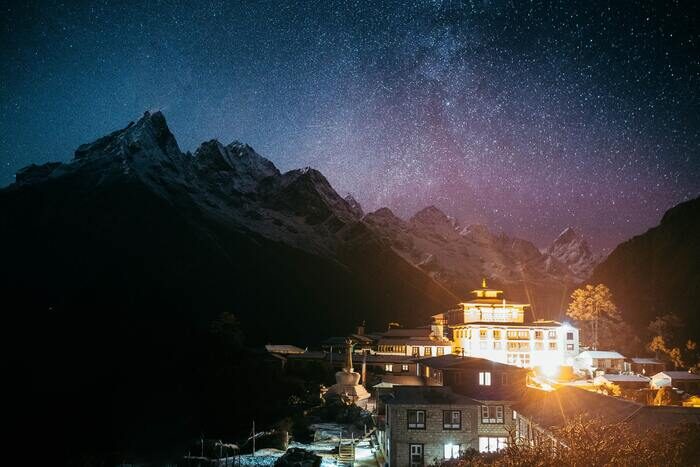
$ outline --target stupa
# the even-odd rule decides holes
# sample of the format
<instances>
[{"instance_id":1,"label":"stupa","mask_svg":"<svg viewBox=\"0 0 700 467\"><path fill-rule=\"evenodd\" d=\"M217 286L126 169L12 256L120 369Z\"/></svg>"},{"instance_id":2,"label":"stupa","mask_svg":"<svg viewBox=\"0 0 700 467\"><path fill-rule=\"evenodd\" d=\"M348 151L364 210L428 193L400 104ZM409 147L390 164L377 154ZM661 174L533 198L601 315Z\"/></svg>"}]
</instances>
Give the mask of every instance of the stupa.
<instances>
[{"instance_id":1,"label":"stupa","mask_svg":"<svg viewBox=\"0 0 700 467\"><path fill-rule=\"evenodd\" d=\"M332 395L336 395L344 402L349 405L368 399L370 395L363 385L359 383L361 375L353 370L352 355L354 343L351 339L346 339L347 350L345 366L341 371L335 372L336 384L330 387L326 393L326 397Z\"/></svg>"}]
</instances>

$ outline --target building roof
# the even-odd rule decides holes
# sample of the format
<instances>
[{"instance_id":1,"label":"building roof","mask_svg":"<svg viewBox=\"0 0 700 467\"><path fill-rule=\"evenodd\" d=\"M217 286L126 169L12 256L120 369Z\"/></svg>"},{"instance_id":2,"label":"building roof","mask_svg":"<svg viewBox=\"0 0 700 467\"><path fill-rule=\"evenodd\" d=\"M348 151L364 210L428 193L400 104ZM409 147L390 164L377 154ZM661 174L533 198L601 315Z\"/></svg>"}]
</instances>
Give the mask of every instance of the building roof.
<instances>
[{"instance_id":1,"label":"building roof","mask_svg":"<svg viewBox=\"0 0 700 467\"><path fill-rule=\"evenodd\" d=\"M412 338L401 338L381 339L378 341L378 345L404 345L427 346L451 346L452 342L447 339Z\"/></svg>"},{"instance_id":2,"label":"building roof","mask_svg":"<svg viewBox=\"0 0 700 467\"><path fill-rule=\"evenodd\" d=\"M385 383L386 385L397 386L432 386L433 384L429 383L424 377L413 375L402 375L386 374L381 376L381 383Z\"/></svg>"},{"instance_id":3,"label":"building roof","mask_svg":"<svg viewBox=\"0 0 700 467\"><path fill-rule=\"evenodd\" d=\"M582 358L603 359L624 359L625 357L619 353L615 351L584 351L579 354L576 358Z\"/></svg>"},{"instance_id":4,"label":"building roof","mask_svg":"<svg viewBox=\"0 0 700 467\"><path fill-rule=\"evenodd\" d=\"M497 369L501 371L516 371L525 372L529 371L522 368L493 361L488 359L463 356L452 354L442 356L419 358L414 359L414 361L428 367L436 369L449 370L480 369Z\"/></svg>"},{"instance_id":5,"label":"building roof","mask_svg":"<svg viewBox=\"0 0 700 467\"><path fill-rule=\"evenodd\" d=\"M532 328L537 327L546 328L551 327L561 327L562 323L554 321L519 322L507 322L485 321L472 321L450 325L450 327L467 327L471 325L481 325L498 326L513 327Z\"/></svg>"},{"instance_id":6,"label":"building roof","mask_svg":"<svg viewBox=\"0 0 700 467\"><path fill-rule=\"evenodd\" d=\"M300 354L292 354L286 355L287 359L295 360L299 359L310 360L321 360L326 359L327 353L323 351L308 351Z\"/></svg>"},{"instance_id":7,"label":"building roof","mask_svg":"<svg viewBox=\"0 0 700 467\"><path fill-rule=\"evenodd\" d=\"M644 376L638 375L614 374L605 374L597 377L593 379L595 380L604 379L608 381L613 383L622 382L631 382L648 383L650 380L650 378Z\"/></svg>"},{"instance_id":8,"label":"building roof","mask_svg":"<svg viewBox=\"0 0 700 467\"><path fill-rule=\"evenodd\" d=\"M640 357L633 357L626 359L632 363L639 364L647 364L662 365L665 363L661 361L654 358Z\"/></svg>"},{"instance_id":9,"label":"building roof","mask_svg":"<svg viewBox=\"0 0 700 467\"><path fill-rule=\"evenodd\" d=\"M266 350L271 353L284 354L300 354L305 352L305 350L296 346L292 345L284 345L286 344L280 345L268 344L264 346Z\"/></svg>"},{"instance_id":10,"label":"building roof","mask_svg":"<svg viewBox=\"0 0 700 467\"><path fill-rule=\"evenodd\" d=\"M652 376L652 378L661 378L666 377L670 378L674 380L700 381L700 375L687 372L688 371L663 371Z\"/></svg>"},{"instance_id":11,"label":"building roof","mask_svg":"<svg viewBox=\"0 0 700 467\"><path fill-rule=\"evenodd\" d=\"M465 405L473 406L481 404L478 401L454 392L451 388L442 386L406 387L395 387L393 397L386 398L387 405Z\"/></svg>"},{"instance_id":12,"label":"building roof","mask_svg":"<svg viewBox=\"0 0 700 467\"><path fill-rule=\"evenodd\" d=\"M531 388L526 389L521 401L513 406L514 410L543 428L549 430L559 428L565 425L567 421L577 416L584 416L594 418L600 417L606 422L612 423L623 422L629 422L636 428L644 430L661 425L674 425L685 422L700 423L700 408L678 407L648 406L624 399L612 397L583 389L567 386L563 386L553 391L544 391Z\"/></svg>"}]
</instances>

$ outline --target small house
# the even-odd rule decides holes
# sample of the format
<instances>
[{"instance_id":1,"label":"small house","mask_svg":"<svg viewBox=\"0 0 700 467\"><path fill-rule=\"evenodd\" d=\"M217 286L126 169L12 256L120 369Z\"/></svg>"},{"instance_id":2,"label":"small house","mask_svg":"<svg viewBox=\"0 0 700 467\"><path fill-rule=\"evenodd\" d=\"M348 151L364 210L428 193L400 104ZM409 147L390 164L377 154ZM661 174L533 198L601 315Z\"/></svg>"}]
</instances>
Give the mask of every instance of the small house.
<instances>
[{"instance_id":1,"label":"small house","mask_svg":"<svg viewBox=\"0 0 700 467\"><path fill-rule=\"evenodd\" d=\"M655 374L651 378L651 384L652 388L657 389L664 387L671 387L682 390L689 394L696 395L700 395L700 375L699 375L685 371L666 371Z\"/></svg>"},{"instance_id":2,"label":"small house","mask_svg":"<svg viewBox=\"0 0 700 467\"><path fill-rule=\"evenodd\" d=\"M624 369L625 357L619 353L614 351L600 351L594 350L581 352L578 356L574 358L574 362L573 367L578 371L582 371L592 375L599 371L606 373L621 373Z\"/></svg>"}]
</instances>

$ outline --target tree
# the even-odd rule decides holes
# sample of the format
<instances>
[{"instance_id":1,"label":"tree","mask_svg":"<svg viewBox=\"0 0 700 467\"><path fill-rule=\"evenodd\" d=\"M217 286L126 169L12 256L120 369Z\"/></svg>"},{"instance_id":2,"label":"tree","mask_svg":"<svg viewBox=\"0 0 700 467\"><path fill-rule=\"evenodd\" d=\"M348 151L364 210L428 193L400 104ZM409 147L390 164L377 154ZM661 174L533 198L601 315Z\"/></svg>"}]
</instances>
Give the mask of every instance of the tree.
<instances>
[{"instance_id":1,"label":"tree","mask_svg":"<svg viewBox=\"0 0 700 467\"><path fill-rule=\"evenodd\" d=\"M677 315L672 313L656 317L649 325L648 328L652 337L647 347L652 351L655 352L658 358L660 354L664 354L673 364L675 368L693 367L698 365L697 345L695 341L687 338L687 333L684 324Z\"/></svg>"},{"instance_id":2,"label":"tree","mask_svg":"<svg viewBox=\"0 0 700 467\"><path fill-rule=\"evenodd\" d=\"M587 329L582 329L582 341L589 343L595 351L599 345L599 330L601 325L608 326L621 323L621 318L616 306L612 299L612 294L607 286L603 284L599 284L595 286L587 285L582 289L576 289L571 296L572 300L568 306L567 315L578 322L586 324Z\"/></svg>"},{"instance_id":3,"label":"tree","mask_svg":"<svg viewBox=\"0 0 700 467\"><path fill-rule=\"evenodd\" d=\"M243 345L243 333L239 321L233 313L227 312L223 312L211 323L210 328L211 334L216 337L223 348L228 351L237 351L241 349Z\"/></svg>"}]
</instances>

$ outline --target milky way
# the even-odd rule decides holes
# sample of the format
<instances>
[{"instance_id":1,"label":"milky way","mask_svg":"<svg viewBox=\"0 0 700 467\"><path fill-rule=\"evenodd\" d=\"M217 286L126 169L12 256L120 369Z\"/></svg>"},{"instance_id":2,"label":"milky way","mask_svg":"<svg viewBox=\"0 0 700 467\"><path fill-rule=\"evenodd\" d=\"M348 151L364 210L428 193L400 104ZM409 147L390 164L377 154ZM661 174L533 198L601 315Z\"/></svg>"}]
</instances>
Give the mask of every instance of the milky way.
<instances>
[{"instance_id":1,"label":"milky way","mask_svg":"<svg viewBox=\"0 0 700 467\"><path fill-rule=\"evenodd\" d=\"M513 2L509 1L327 2L130 2L5 6L0 13L0 185L10 184L17 169L28 164L69 159L76 146L123 126L148 109L162 109L183 150L194 150L202 140L245 141L284 170L311 165L322 171L341 194L352 193L368 211L386 205L404 217L432 203L465 224L482 223L544 245L568 224L580 229L596 247L607 248L656 224L665 210L683 200L700 195L699 2Z\"/></svg>"}]
</instances>

